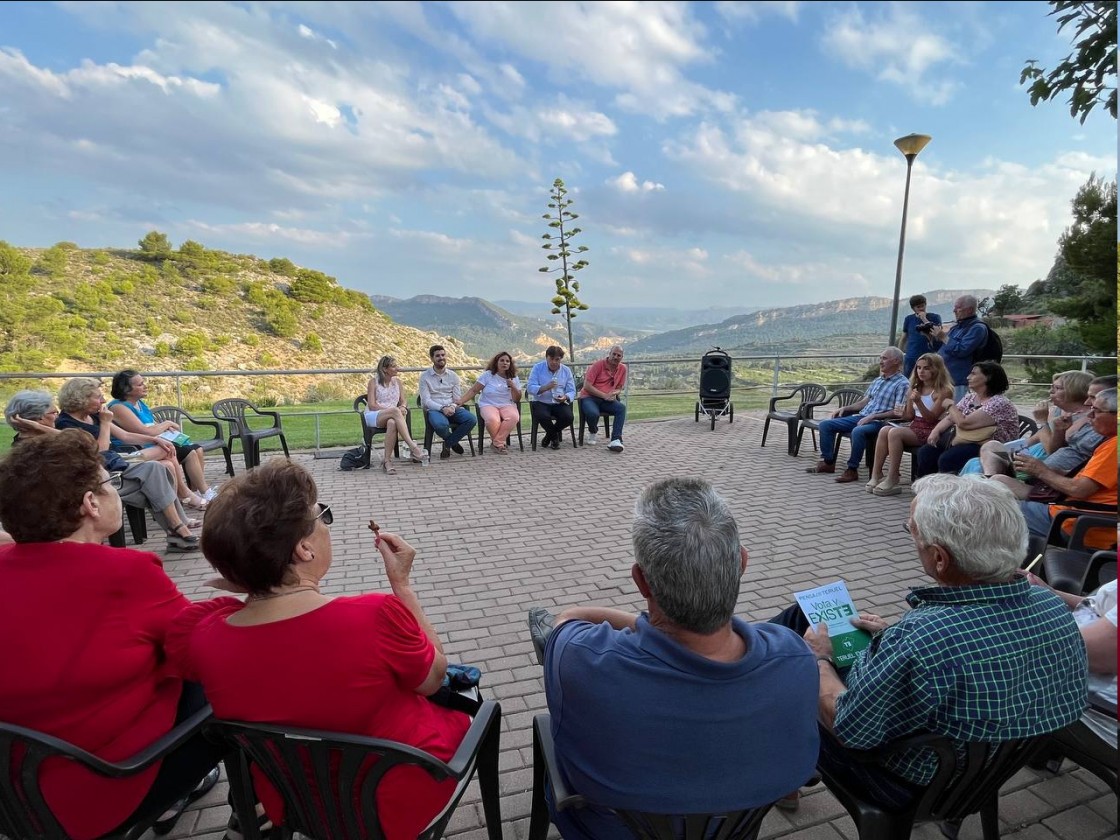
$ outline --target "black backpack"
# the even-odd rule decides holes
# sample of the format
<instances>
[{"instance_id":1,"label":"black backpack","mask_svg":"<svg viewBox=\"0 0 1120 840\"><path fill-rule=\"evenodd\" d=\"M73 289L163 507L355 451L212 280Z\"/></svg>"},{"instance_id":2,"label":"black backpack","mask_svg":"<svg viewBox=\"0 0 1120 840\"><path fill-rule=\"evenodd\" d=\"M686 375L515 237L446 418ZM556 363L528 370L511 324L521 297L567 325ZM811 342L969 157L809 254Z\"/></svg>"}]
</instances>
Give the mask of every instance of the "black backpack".
<instances>
[{"instance_id":1,"label":"black backpack","mask_svg":"<svg viewBox=\"0 0 1120 840\"><path fill-rule=\"evenodd\" d=\"M1001 363L1003 355L1003 344L1001 339L997 332L990 326L985 324L986 330L986 337L984 341L974 352L972 358L972 362L989 361Z\"/></svg>"},{"instance_id":2,"label":"black backpack","mask_svg":"<svg viewBox=\"0 0 1120 840\"><path fill-rule=\"evenodd\" d=\"M358 469L369 469L371 465L371 454L370 447L365 445L346 451L340 459L339 468L342 471L350 471Z\"/></svg>"}]
</instances>

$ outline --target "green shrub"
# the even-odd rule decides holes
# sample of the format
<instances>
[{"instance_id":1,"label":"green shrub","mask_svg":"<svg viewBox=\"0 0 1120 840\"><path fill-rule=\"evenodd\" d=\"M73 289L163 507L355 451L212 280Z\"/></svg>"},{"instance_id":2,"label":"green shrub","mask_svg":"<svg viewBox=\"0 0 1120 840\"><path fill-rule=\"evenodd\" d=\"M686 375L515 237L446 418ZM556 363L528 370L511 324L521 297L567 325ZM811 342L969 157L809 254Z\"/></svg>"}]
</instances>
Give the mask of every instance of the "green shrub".
<instances>
[{"instance_id":1,"label":"green shrub","mask_svg":"<svg viewBox=\"0 0 1120 840\"><path fill-rule=\"evenodd\" d=\"M166 234L152 230L139 240L140 259L154 260L166 260L172 254L172 246Z\"/></svg>"},{"instance_id":2,"label":"green shrub","mask_svg":"<svg viewBox=\"0 0 1120 840\"><path fill-rule=\"evenodd\" d=\"M199 333L190 333L179 338L175 344L174 349L176 355L193 357L205 351L208 343L205 337Z\"/></svg>"},{"instance_id":3,"label":"green shrub","mask_svg":"<svg viewBox=\"0 0 1120 840\"><path fill-rule=\"evenodd\" d=\"M110 255L104 250L96 250L91 253L89 258L92 265L97 266L103 266L108 264L111 259Z\"/></svg>"},{"instance_id":4,"label":"green shrub","mask_svg":"<svg viewBox=\"0 0 1120 840\"><path fill-rule=\"evenodd\" d=\"M260 339L258 335L254 333L250 333L241 338L241 342L247 346L254 347L258 346L260 342Z\"/></svg>"},{"instance_id":5,"label":"green shrub","mask_svg":"<svg viewBox=\"0 0 1120 840\"><path fill-rule=\"evenodd\" d=\"M145 322L145 333L151 337L158 337L163 331L158 322L154 317L148 317Z\"/></svg>"},{"instance_id":6,"label":"green shrub","mask_svg":"<svg viewBox=\"0 0 1120 840\"><path fill-rule=\"evenodd\" d=\"M237 285L235 281L228 276L220 275L206 277L202 282L201 287L203 292L219 296L230 296L236 291Z\"/></svg>"},{"instance_id":7,"label":"green shrub","mask_svg":"<svg viewBox=\"0 0 1120 840\"><path fill-rule=\"evenodd\" d=\"M291 297L303 303L322 303L330 301L334 295L334 291L337 286L337 281L321 272L309 269L298 269L295 278L290 285L289 293Z\"/></svg>"},{"instance_id":8,"label":"green shrub","mask_svg":"<svg viewBox=\"0 0 1120 840\"><path fill-rule=\"evenodd\" d=\"M316 333L312 332L306 335L301 345L301 349L305 352L316 353L321 353L323 349L322 342L319 336Z\"/></svg>"},{"instance_id":9,"label":"green shrub","mask_svg":"<svg viewBox=\"0 0 1120 840\"><path fill-rule=\"evenodd\" d=\"M155 343L154 350L154 356L158 358L162 358L170 355L171 349L168 343L163 341Z\"/></svg>"},{"instance_id":10,"label":"green shrub","mask_svg":"<svg viewBox=\"0 0 1120 840\"><path fill-rule=\"evenodd\" d=\"M195 356L189 359L182 364L182 369L188 371L200 371L207 370L209 366L203 358Z\"/></svg>"},{"instance_id":11,"label":"green shrub","mask_svg":"<svg viewBox=\"0 0 1120 840\"><path fill-rule=\"evenodd\" d=\"M269 261L268 265L273 272L288 277L296 277L297 268L293 262L286 258L274 258Z\"/></svg>"}]
</instances>

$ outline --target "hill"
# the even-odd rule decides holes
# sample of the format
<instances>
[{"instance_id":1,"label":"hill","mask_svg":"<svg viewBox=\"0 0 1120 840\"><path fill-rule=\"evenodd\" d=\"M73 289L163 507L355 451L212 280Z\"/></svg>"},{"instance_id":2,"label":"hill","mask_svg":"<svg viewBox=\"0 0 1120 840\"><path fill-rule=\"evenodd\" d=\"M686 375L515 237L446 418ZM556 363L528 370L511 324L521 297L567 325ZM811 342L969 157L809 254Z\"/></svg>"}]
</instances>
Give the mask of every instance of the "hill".
<instances>
[{"instance_id":1,"label":"hill","mask_svg":"<svg viewBox=\"0 0 1120 840\"><path fill-rule=\"evenodd\" d=\"M567 334L563 319L559 316L540 317L515 314L493 303L477 297L455 298L421 294L405 300L386 296L370 296L373 304L399 322L421 329L450 333L460 339L468 352L485 359L501 351L508 351L518 360L539 360L547 346L554 344L567 348ZM574 347L578 358L597 350L640 337L646 333L631 329L621 329L616 326L607 327L587 321L582 314L572 322Z\"/></svg>"},{"instance_id":2,"label":"hill","mask_svg":"<svg viewBox=\"0 0 1120 840\"><path fill-rule=\"evenodd\" d=\"M283 259L267 260L208 249L191 241L172 251L166 240L150 242L139 250L81 249L67 242L45 249L14 248L0 241L0 371L109 371L132 366L146 371L353 368L371 370L381 354L393 354L404 367L428 366L427 348L436 341L447 346L451 365L477 365L458 339L398 324L374 307L365 294L339 286L334 278ZM244 396L264 404L348 398L364 390L366 377L254 377L250 375L193 380L183 386L187 404L208 404L225 396ZM163 380L156 379L154 398L162 400L168 396ZM6 383L5 393L18 383Z\"/></svg>"},{"instance_id":3,"label":"hill","mask_svg":"<svg viewBox=\"0 0 1120 840\"><path fill-rule=\"evenodd\" d=\"M679 309L659 307L619 307L595 306L582 317L589 317L597 322L610 325L617 330L631 330L643 335L685 328L695 324L715 323L734 316L758 311L762 307L710 307L703 309ZM491 302L514 314L548 319L549 305L532 302L503 300Z\"/></svg>"},{"instance_id":4,"label":"hill","mask_svg":"<svg viewBox=\"0 0 1120 840\"><path fill-rule=\"evenodd\" d=\"M782 353L833 353L851 349L863 350L885 340L889 333L891 300L883 297L858 297L790 307L767 309L732 317L718 323L693 326L644 338L627 345L627 353L631 356L698 355L716 346L749 354ZM931 310L952 321L952 301L963 294L973 294L980 298L993 294L990 290L936 290L925 293ZM903 300L898 317L899 330L908 310Z\"/></svg>"}]
</instances>

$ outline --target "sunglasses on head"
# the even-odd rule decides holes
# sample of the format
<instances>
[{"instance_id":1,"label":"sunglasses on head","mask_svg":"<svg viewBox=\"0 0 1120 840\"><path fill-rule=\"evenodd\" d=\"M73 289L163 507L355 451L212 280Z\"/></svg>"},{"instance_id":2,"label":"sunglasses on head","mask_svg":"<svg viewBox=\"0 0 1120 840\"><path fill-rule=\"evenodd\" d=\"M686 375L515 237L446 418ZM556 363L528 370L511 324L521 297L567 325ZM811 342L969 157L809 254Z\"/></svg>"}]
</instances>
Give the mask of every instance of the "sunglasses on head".
<instances>
[{"instance_id":1,"label":"sunglasses on head","mask_svg":"<svg viewBox=\"0 0 1120 840\"><path fill-rule=\"evenodd\" d=\"M322 519L324 525L329 526L333 523L333 514L330 505L319 502L317 505L319 509L319 512L314 519Z\"/></svg>"}]
</instances>

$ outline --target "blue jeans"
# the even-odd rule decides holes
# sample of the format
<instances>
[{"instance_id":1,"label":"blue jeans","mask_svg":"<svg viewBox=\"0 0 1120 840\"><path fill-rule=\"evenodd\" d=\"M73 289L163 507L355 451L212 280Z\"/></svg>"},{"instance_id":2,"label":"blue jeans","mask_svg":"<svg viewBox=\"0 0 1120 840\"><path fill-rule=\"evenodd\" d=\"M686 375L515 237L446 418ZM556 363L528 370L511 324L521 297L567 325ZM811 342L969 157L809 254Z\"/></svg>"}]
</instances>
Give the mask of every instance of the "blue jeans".
<instances>
[{"instance_id":1,"label":"blue jeans","mask_svg":"<svg viewBox=\"0 0 1120 840\"><path fill-rule=\"evenodd\" d=\"M581 412L587 423L589 429L592 434L597 433L599 418L603 413L612 417L612 439L621 441L623 426L626 414L626 406L622 402L594 397L581 397L580 402Z\"/></svg>"},{"instance_id":2,"label":"blue jeans","mask_svg":"<svg viewBox=\"0 0 1120 840\"><path fill-rule=\"evenodd\" d=\"M874 448L878 434L883 425L882 421L872 421L859 426L860 416L854 414L843 417L824 420L819 426L821 459L830 464L836 463L836 440L838 433L849 432L851 449L847 465L848 469L858 469L868 444Z\"/></svg>"},{"instance_id":3,"label":"blue jeans","mask_svg":"<svg viewBox=\"0 0 1120 840\"><path fill-rule=\"evenodd\" d=\"M467 436L476 425L477 421L475 414L461 405L450 418L440 411L428 410L426 414L429 423L432 427L435 434L441 438L449 447L458 444L461 439Z\"/></svg>"},{"instance_id":4,"label":"blue jeans","mask_svg":"<svg viewBox=\"0 0 1120 840\"><path fill-rule=\"evenodd\" d=\"M1044 538L1048 537L1051 526L1051 519L1048 503L1023 500L1020 500L1019 505L1028 526L1029 534Z\"/></svg>"}]
</instances>

